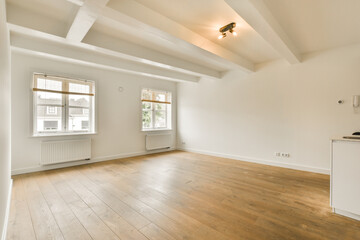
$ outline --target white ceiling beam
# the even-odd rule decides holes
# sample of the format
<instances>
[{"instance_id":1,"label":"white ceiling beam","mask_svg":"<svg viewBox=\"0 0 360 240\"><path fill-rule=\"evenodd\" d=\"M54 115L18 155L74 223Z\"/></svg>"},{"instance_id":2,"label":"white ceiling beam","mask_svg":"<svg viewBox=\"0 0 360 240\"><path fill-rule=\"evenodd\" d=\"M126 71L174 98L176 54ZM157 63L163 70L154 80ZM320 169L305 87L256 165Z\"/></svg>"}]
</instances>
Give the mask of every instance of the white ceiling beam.
<instances>
[{"instance_id":1,"label":"white ceiling beam","mask_svg":"<svg viewBox=\"0 0 360 240\"><path fill-rule=\"evenodd\" d=\"M162 76L155 76L150 74L142 73L138 73L134 74L134 72L119 68L101 64L94 63L86 61L70 58L60 56L42 52L35 51L18 47L12 46L11 47L12 52L15 52L28 55L35 56L62 62L81 65L94 68L111 71L118 72L126 73L136 75L144 76L155 79L159 79L172 81L179 82L190 82L188 81L183 80L170 78ZM198 80L196 81L190 81L191 82L198 82Z\"/></svg>"},{"instance_id":2,"label":"white ceiling beam","mask_svg":"<svg viewBox=\"0 0 360 240\"><path fill-rule=\"evenodd\" d=\"M160 41L169 41L174 44L174 46L183 50L200 56L207 61L213 61L214 63L221 64L230 68L230 69L239 68L248 73L254 72L255 70L254 63L230 51L211 41L192 31L180 24L134 1L126 1L127 8L124 12L120 12L109 7L104 7L102 10L102 15L98 17L107 19L109 24L114 25L119 28L129 29L133 31L139 28L141 36L145 39L148 37L156 39ZM75 4L79 1L67 0ZM151 18L151 22L147 21Z\"/></svg>"},{"instance_id":3,"label":"white ceiling beam","mask_svg":"<svg viewBox=\"0 0 360 240\"><path fill-rule=\"evenodd\" d=\"M176 72L154 67L147 65L124 60L98 53L95 53L86 49L78 48L57 42L53 42L16 33L11 33L11 45L16 51L20 51L29 54L56 59L62 61L77 63L92 66L99 68L111 70L153 78L174 81L193 82L197 82L201 79L198 77Z\"/></svg>"},{"instance_id":4,"label":"white ceiling beam","mask_svg":"<svg viewBox=\"0 0 360 240\"><path fill-rule=\"evenodd\" d=\"M293 64L299 63L301 60L301 56L300 54L292 42L282 28L263 1L264 0L224 0L236 12L260 35L281 55L290 63Z\"/></svg>"},{"instance_id":5,"label":"white ceiling beam","mask_svg":"<svg viewBox=\"0 0 360 240\"><path fill-rule=\"evenodd\" d=\"M85 0L67 0L67 1L79 6L82 6L84 4Z\"/></svg>"},{"instance_id":6,"label":"white ceiling beam","mask_svg":"<svg viewBox=\"0 0 360 240\"><path fill-rule=\"evenodd\" d=\"M197 54L208 60L221 63L229 66L232 68L239 68L248 73L254 72L254 64L250 61L234 53L207 39L172 20L157 13L134 1L128 2L135 5L131 8L126 8L126 13L115 10L109 7L104 7L101 18L107 19L109 24L115 25L116 27L128 30L130 26L133 31L139 28L139 35L146 36L151 39L170 42L178 49L189 52L193 54ZM131 9L132 12L128 11Z\"/></svg>"},{"instance_id":7,"label":"white ceiling beam","mask_svg":"<svg viewBox=\"0 0 360 240\"><path fill-rule=\"evenodd\" d=\"M102 9L103 9L109 0L87 0L83 2L81 1L71 1L76 4L81 4L81 5L69 30L66 37L69 40L81 42L83 39L90 29L95 22L98 17L101 13Z\"/></svg>"},{"instance_id":8,"label":"white ceiling beam","mask_svg":"<svg viewBox=\"0 0 360 240\"><path fill-rule=\"evenodd\" d=\"M206 67L162 53L158 51L126 41L120 39L116 39L112 37L105 34L94 31L90 31L87 35L83 42L84 43L121 53L126 54L142 62L150 65L180 72L209 78L220 79L221 75L220 71L214 70L210 68Z\"/></svg>"},{"instance_id":9,"label":"white ceiling beam","mask_svg":"<svg viewBox=\"0 0 360 240\"><path fill-rule=\"evenodd\" d=\"M64 38L35 30L13 24L8 23L9 28L12 33L16 33L53 42L60 43L79 48L86 49L93 52L114 57L131 61L138 63L144 64L162 69L169 70L199 77L208 77L217 79L221 78L221 73L217 71L194 64L172 57L162 54L134 45L126 46L127 49L115 49L120 51L115 51L104 48L91 45L86 43L70 41ZM145 58L141 55L146 54Z\"/></svg>"}]
</instances>

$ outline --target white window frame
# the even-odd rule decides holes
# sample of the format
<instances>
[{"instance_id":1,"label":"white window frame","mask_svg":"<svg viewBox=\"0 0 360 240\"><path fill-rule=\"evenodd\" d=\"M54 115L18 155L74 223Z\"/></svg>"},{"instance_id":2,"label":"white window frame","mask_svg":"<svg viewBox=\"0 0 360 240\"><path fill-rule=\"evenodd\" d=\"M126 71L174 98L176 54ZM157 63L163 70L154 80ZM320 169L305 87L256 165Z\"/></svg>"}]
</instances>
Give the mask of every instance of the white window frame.
<instances>
[{"instance_id":1,"label":"white window frame","mask_svg":"<svg viewBox=\"0 0 360 240\"><path fill-rule=\"evenodd\" d=\"M54 136L73 135L92 134L96 134L96 116L95 112L96 110L95 106L96 100L96 93L94 96L90 96L89 107L70 106L69 101L69 94L62 94L62 104L37 104L37 92L33 90L33 130L32 137ZM37 106L48 106L61 107L62 109L61 117L62 129L59 131L46 130L42 131L37 131ZM69 130L68 125L69 127L69 118L70 120L69 111L70 108L76 108L89 109L89 130ZM61 77L53 75L48 75L48 76L66 80L74 81L79 82L91 82L96 90L95 82L93 81L73 78L65 77ZM33 76L38 75L47 75L40 73L34 73ZM56 112L58 111L56 108Z\"/></svg>"},{"instance_id":2,"label":"white window frame","mask_svg":"<svg viewBox=\"0 0 360 240\"><path fill-rule=\"evenodd\" d=\"M157 103L151 102L151 108L150 110L146 110L144 111L148 111L152 112L152 119L151 124L152 124L151 128L144 128L143 125L143 114L144 108L143 110L142 103L142 99L139 99L141 100L141 131L147 132L150 131L157 131L172 130L172 100L170 104L162 103L165 104L165 110L155 110L155 106L153 106ZM156 114L154 113L157 111L165 111L165 123L166 127L155 127L155 119ZM172 99L172 94L173 95L171 91L156 89L147 88L143 88L142 87L140 96L142 98L142 94L143 90L148 90L156 92L161 92L165 93L170 94L170 95Z\"/></svg>"}]
</instances>

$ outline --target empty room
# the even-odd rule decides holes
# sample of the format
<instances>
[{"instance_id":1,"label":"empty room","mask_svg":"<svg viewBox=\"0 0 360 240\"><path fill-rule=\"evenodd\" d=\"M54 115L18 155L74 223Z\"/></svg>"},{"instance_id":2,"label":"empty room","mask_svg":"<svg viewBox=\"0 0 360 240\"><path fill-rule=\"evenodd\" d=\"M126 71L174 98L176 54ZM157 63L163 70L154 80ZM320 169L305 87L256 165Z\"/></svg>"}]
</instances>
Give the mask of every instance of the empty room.
<instances>
[{"instance_id":1,"label":"empty room","mask_svg":"<svg viewBox=\"0 0 360 240\"><path fill-rule=\"evenodd\" d=\"M0 0L0 240L294 240L360 240L360 0Z\"/></svg>"}]
</instances>

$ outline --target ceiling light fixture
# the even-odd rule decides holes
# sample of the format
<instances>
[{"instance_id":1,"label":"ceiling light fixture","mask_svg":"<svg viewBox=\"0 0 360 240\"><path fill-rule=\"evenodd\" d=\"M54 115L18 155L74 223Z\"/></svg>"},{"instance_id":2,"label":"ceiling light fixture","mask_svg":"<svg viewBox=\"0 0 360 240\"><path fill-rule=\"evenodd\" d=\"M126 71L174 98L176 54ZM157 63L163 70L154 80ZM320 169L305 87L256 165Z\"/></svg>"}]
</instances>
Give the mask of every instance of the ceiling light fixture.
<instances>
[{"instance_id":1,"label":"ceiling light fixture","mask_svg":"<svg viewBox=\"0 0 360 240\"><path fill-rule=\"evenodd\" d=\"M219 31L222 34L220 35L219 35L218 39L221 39L226 37L227 36L226 32L229 31L233 36L237 36L237 33L232 29L236 27L236 23L235 22L231 22L233 23L230 23L220 28Z\"/></svg>"},{"instance_id":2,"label":"ceiling light fixture","mask_svg":"<svg viewBox=\"0 0 360 240\"><path fill-rule=\"evenodd\" d=\"M222 34L218 36L218 39L222 39L222 38L226 37L226 33L222 33Z\"/></svg>"}]
</instances>

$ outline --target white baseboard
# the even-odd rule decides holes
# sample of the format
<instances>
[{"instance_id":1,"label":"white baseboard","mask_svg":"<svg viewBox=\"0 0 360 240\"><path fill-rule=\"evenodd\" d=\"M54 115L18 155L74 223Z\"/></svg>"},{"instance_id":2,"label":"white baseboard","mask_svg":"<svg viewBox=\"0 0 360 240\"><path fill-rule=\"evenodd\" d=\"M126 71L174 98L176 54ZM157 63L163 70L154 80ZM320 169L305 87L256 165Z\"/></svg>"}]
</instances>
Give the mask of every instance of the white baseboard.
<instances>
[{"instance_id":1,"label":"white baseboard","mask_svg":"<svg viewBox=\"0 0 360 240\"><path fill-rule=\"evenodd\" d=\"M268 165L273 166L287 168L297 170L312 172L317 173L325 174L329 175L330 173L330 169L326 169L314 167L300 165L287 163L282 163L269 160L255 158L242 156L213 152L189 148L176 148L179 150L197 153L202 154L219 157L232 159L237 160Z\"/></svg>"},{"instance_id":2,"label":"white baseboard","mask_svg":"<svg viewBox=\"0 0 360 240\"><path fill-rule=\"evenodd\" d=\"M91 160L85 160L77 161L66 163L50 165L42 166L37 166L12 170L11 173L13 175L23 174L27 173L36 172L55 169L63 168L81 165L88 164L105 161L125 158L139 156L148 155L158 153L172 151L176 149L173 146L172 148L166 149L157 150L149 151L144 151L128 153L124 153L115 155L105 156L101 157L91 158Z\"/></svg>"},{"instance_id":3,"label":"white baseboard","mask_svg":"<svg viewBox=\"0 0 360 240\"><path fill-rule=\"evenodd\" d=\"M352 213L351 213L347 211L335 208L333 210L334 213L347 217L360 221L360 215L359 215Z\"/></svg>"},{"instance_id":4,"label":"white baseboard","mask_svg":"<svg viewBox=\"0 0 360 240\"><path fill-rule=\"evenodd\" d=\"M9 217L11 203L11 199L12 189L13 181L11 178L8 193L8 197L7 202L5 216L4 221L3 232L2 230L1 240L5 240L6 239L7 229Z\"/></svg>"},{"instance_id":5,"label":"white baseboard","mask_svg":"<svg viewBox=\"0 0 360 240\"><path fill-rule=\"evenodd\" d=\"M17 169L12 170L12 175L16 175L21 174L41 171L62 168L93 163L124 158L131 157L146 155L163 152L172 151L176 149L174 147L169 149L153 151L145 151L129 153L125 153L116 155L107 156L92 158L91 160L83 161L72 162L68 163L51 165L43 166L39 166ZM179 150L197 153L214 156L244 161L274 166L292 169L305 171L330 175L330 169L326 169L293 164L276 162L274 161L254 158L242 156L212 152L208 151L189 148L177 148Z\"/></svg>"}]
</instances>

